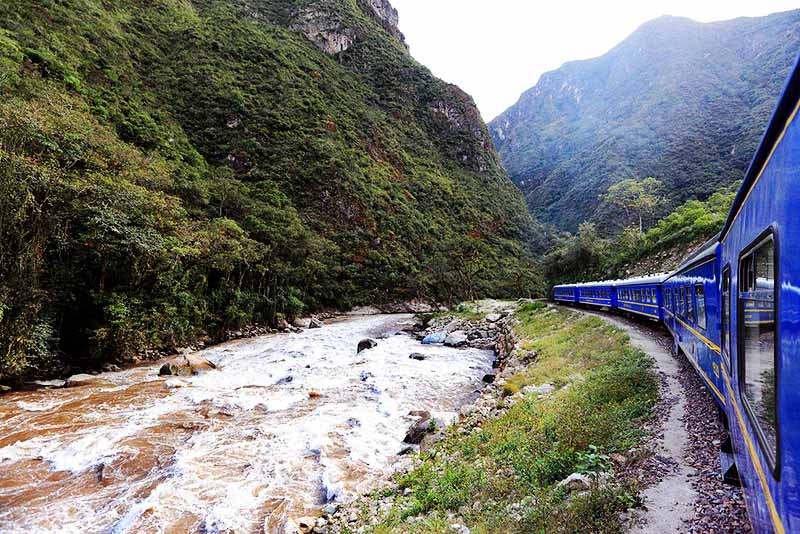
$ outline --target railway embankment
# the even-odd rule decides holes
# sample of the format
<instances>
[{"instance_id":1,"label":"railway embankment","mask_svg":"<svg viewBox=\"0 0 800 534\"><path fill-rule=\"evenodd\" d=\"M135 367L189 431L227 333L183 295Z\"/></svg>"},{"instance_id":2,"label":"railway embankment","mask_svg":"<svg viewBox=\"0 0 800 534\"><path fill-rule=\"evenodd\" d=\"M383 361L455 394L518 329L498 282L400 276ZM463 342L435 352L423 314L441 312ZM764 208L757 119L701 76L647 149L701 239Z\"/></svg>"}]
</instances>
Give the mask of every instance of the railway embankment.
<instances>
[{"instance_id":1,"label":"railway embankment","mask_svg":"<svg viewBox=\"0 0 800 534\"><path fill-rule=\"evenodd\" d=\"M651 464L653 443L661 433L663 403L659 401L659 379L650 356L632 344L624 331L600 318L538 302L525 302L500 322L495 341L500 357L486 387L474 403L462 409L458 423L434 432L408 467L397 475L385 488L345 506L328 506L322 519L308 530L314 532L404 532L427 533L452 532L620 532L631 522L629 510L639 505L643 487L658 482L661 470ZM486 322L486 315L462 313L447 320Z\"/></svg>"},{"instance_id":2,"label":"railway embankment","mask_svg":"<svg viewBox=\"0 0 800 534\"><path fill-rule=\"evenodd\" d=\"M719 454L720 446L726 435L713 398L685 356L673 352L671 339L662 328L651 323L583 311L583 313L602 318L628 333L632 344L653 357L659 374L661 394L652 426L656 431L650 434L649 445L651 451L637 476L646 489L642 493L643 507L631 514L630 522L632 532L682 532L690 534L716 532L747 534L752 532L741 488L725 484L722 480Z\"/></svg>"}]
</instances>

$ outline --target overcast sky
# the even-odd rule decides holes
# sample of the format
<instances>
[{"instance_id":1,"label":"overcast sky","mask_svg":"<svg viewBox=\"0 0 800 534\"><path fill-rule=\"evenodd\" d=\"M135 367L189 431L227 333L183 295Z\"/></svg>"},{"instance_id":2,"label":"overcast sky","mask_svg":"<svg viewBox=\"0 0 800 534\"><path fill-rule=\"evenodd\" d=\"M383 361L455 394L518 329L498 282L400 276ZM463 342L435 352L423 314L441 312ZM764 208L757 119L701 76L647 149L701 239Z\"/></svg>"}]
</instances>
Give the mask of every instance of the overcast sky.
<instances>
[{"instance_id":1,"label":"overcast sky","mask_svg":"<svg viewBox=\"0 0 800 534\"><path fill-rule=\"evenodd\" d=\"M703 22L722 20L743 16L758 16L799 7L797 0L552 0L545 1L527 0L390 0L400 13L400 28L405 34L413 56L444 80L457 84L475 98L485 120L489 121L515 103L522 92L535 84L541 74L557 68L565 62L602 55L629 35L644 22L665 14L688 17Z\"/></svg>"}]
</instances>

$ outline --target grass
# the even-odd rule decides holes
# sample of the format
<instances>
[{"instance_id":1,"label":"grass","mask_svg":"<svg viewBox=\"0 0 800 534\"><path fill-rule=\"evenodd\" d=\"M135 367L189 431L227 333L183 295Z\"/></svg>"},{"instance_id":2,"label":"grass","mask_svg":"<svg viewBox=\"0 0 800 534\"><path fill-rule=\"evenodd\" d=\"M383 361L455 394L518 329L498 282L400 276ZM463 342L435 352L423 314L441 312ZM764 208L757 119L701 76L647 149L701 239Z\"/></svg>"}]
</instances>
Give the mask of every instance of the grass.
<instances>
[{"instance_id":1,"label":"grass","mask_svg":"<svg viewBox=\"0 0 800 534\"><path fill-rule=\"evenodd\" d=\"M451 429L443 441L419 457L416 468L400 478L394 507L371 533L415 532L426 533L447 532L454 521L448 514L456 513L474 533L517 532L619 532L619 513L637 502L638 491L635 485L620 481L600 485L599 475L612 467L608 454L629 449L642 439L641 423L648 417L657 398L657 384L650 357L630 346L625 333L595 318L534 303L521 306L517 313L522 350L537 352L535 365L511 380L517 387L547 381L563 386L543 401L530 396L517 403L502 416L487 421L468 435ZM590 491L570 496L556 484L575 471L588 474L596 481Z\"/></svg>"},{"instance_id":2,"label":"grass","mask_svg":"<svg viewBox=\"0 0 800 534\"><path fill-rule=\"evenodd\" d=\"M446 317L451 317L468 321L482 321L488 314L488 312L481 310L480 301L473 301L461 303L451 309L429 313L419 314L419 317L427 324L434 320Z\"/></svg>"}]
</instances>

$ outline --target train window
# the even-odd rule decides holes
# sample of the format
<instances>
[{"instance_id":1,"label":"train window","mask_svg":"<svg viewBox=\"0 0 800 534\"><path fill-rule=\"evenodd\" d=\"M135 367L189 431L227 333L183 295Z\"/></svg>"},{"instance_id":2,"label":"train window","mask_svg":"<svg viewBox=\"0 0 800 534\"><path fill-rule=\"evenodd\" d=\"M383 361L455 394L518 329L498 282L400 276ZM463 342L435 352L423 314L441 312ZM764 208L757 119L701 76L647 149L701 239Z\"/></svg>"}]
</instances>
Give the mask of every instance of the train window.
<instances>
[{"instance_id":1,"label":"train window","mask_svg":"<svg viewBox=\"0 0 800 534\"><path fill-rule=\"evenodd\" d=\"M697 316L697 326L703 330L707 330L707 320L704 287L702 283L700 283L695 286L695 297Z\"/></svg>"},{"instance_id":2,"label":"train window","mask_svg":"<svg viewBox=\"0 0 800 534\"><path fill-rule=\"evenodd\" d=\"M686 317L689 322L694 323L694 310L691 287L687 287L685 292L686 298Z\"/></svg>"},{"instance_id":3,"label":"train window","mask_svg":"<svg viewBox=\"0 0 800 534\"><path fill-rule=\"evenodd\" d=\"M678 310L677 310L679 315L683 317L684 316L684 312L685 296L684 297L685 290L682 286L679 290Z\"/></svg>"},{"instance_id":4,"label":"train window","mask_svg":"<svg viewBox=\"0 0 800 534\"><path fill-rule=\"evenodd\" d=\"M729 369L730 367L730 290L731 280L730 267L726 266L722 273L721 318L721 351Z\"/></svg>"},{"instance_id":5,"label":"train window","mask_svg":"<svg viewBox=\"0 0 800 534\"><path fill-rule=\"evenodd\" d=\"M764 240L740 259L739 274L739 295L740 351L740 387L751 419L759 430L759 440L774 467L777 453L777 400L775 299L774 285L775 280L774 243L771 236Z\"/></svg>"}]
</instances>

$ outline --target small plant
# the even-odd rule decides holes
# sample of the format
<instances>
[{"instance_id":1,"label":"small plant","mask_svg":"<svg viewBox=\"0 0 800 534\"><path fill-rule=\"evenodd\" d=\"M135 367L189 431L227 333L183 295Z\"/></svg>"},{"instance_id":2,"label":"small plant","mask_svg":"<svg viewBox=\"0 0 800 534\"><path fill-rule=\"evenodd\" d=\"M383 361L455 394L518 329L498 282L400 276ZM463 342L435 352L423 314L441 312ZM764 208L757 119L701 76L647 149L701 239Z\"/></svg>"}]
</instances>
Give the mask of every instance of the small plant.
<instances>
[{"instance_id":1,"label":"small plant","mask_svg":"<svg viewBox=\"0 0 800 534\"><path fill-rule=\"evenodd\" d=\"M588 451L577 453L577 459L576 472L592 476L593 478L597 478L600 474L611 469L613 463L608 456L600 453L597 447L589 444Z\"/></svg>"}]
</instances>

